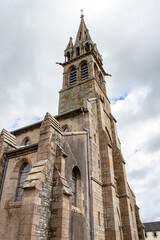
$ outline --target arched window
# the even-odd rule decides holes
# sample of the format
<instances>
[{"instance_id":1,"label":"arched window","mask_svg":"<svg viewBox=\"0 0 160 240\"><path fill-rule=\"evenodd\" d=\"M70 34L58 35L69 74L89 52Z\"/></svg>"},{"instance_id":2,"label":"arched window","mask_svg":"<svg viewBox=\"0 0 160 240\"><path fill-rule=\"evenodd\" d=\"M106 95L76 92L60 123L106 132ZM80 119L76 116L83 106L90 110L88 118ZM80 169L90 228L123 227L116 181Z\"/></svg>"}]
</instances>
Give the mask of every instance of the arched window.
<instances>
[{"instance_id":1,"label":"arched window","mask_svg":"<svg viewBox=\"0 0 160 240\"><path fill-rule=\"evenodd\" d=\"M29 137L25 137L22 142L23 143L21 144L26 146L31 144Z\"/></svg>"},{"instance_id":2,"label":"arched window","mask_svg":"<svg viewBox=\"0 0 160 240\"><path fill-rule=\"evenodd\" d=\"M88 67L87 63L83 63L81 67L81 79L84 80L88 78Z\"/></svg>"},{"instance_id":3,"label":"arched window","mask_svg":"<svg viewBox=\"0 0 160 240\"><path fill-rule=\"evenodd\" d=\"M28 177L30 168L28 163L24 163L21 168L20 171L18 186L17 192L16 201L22 201L23 195L23 190L24 192L23 187L23 186L27 177Z\"/></svg>"},{"instance_id":4,"label":"arched window","mask_svg":"<svg viewBox=\"0 0 160 240\"><path fill-rule=\"evenodd\" d=\"M76 49L76 56L79 56L80 54L80 48L78 46Z\"/></svg>"},{"instance_id":5,"label":"arched window","mask_svg":"<svg viewBox=\"0 0 160 240\"><path fill-rule=\"evenodd\" d=\"M26 146L30 144L30 142L28 138L27 140L26 138L25 143Z\"/></svg>"},{"instance_id":6,"label":"arched window","mask_svg":"<svg viewBox=\"0 0 160 240\"><path fill-rule=\"evenodd\" d=\"M70 52L67 52L67 60L70 61Z\"/></svg>"},{"instance_id":7,"label":"arched window","mask_svg":"<svg viewBox=\"0 0 160 240\"><path fill-rule=\"evenodd\" d=\"M72 174L72 205L75 206L76 206L76 201L77 187L77 178L76 173L73 169Z\"/></svg>"},{"instance_id":8,"label":"arched window","mask_svg":"<svg viewBox=\"0 0 160 240\"><path fill-rule=\"evenodd\" d=\"M72 181L71 185L72 191L72 200L71 198L72 203L72 207L75 207L81 210L82 210L83 206L83 204L84 196L82 191L83 187L83 182L81 180L81 174L79 168L76 166L75 166L72 171Z\"/></svg>"},{"instance_id":9,"label":"arched window","mask_svg":"<svg viewBox=\"0 0 160 240\"><path fill-rule=\"evenodd\" d=\"M63 125L62 128L63 132L69 132L69 128L67 124Z\"/></svg>"},{"instance_id":10,"label":"arched window","mask_svg":"<svg viewBox=\"0 0 160 240\"><path fill-rule=\"evenodd\" d=\"M69 132L69 130L66 126L64 129L64 132Z\"/></svg>"}]
</instances>

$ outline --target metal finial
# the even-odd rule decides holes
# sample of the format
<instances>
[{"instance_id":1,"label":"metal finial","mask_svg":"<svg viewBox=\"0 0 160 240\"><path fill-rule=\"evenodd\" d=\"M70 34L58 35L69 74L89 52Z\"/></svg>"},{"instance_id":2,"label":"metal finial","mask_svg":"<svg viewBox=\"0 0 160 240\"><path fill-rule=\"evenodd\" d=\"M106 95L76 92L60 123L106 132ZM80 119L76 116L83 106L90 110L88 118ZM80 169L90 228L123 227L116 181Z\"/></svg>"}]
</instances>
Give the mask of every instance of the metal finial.
<instances>
[{"instance_id":1,"label":"metal finial","mask_svg":"<svg viewBox=\"0 0 160 240\"><path fill-rule=\"evenodd\" d=\"M83 9L81 9L81 17L85 16L83 14Z\"/></svg>"}]
</instances>

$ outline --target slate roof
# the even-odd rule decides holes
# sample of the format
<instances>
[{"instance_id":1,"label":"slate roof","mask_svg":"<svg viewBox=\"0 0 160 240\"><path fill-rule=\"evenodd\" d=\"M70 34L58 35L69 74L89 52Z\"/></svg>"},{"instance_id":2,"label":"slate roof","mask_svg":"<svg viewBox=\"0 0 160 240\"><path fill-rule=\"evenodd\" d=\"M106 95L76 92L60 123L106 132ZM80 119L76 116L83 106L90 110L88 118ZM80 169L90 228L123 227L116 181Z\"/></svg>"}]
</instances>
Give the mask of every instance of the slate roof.
<instances>
[{"instance_id":1,"label":"slate roof","mask_svg":"<svg viewBox=\"0 0 160 240\"><path fill-rule=\"evenodd\" d=\"M158 231L160 231L160 221L156 222L143 223L143 224L145 227L145 232Z\"/></svg>"}]
</instances>

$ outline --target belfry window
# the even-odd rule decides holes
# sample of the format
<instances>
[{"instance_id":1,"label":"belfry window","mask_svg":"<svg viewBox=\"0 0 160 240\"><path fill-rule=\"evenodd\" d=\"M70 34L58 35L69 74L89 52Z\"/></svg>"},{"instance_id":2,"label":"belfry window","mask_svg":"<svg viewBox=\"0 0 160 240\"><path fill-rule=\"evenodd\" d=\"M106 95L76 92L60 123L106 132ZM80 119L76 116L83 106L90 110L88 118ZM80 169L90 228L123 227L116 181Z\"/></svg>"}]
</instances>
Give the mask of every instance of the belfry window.
<instances>
[{"instance_id":1,"label":"belfry window","mask_svg":"<svg viewBox=\"0 0 160 240\"><path fill-rule=\"evenodd\" d=\"M73 169L72 174L72 205L75 206L76 206L76 191L77 179L75 171Z\"/></svg>"},{"instance_id":2,"label":"belfry window","mask_svg":"<svg viewBox=\"0 0 160 240\"><path fill-rule=\"evenodd\" d=\"M81 79L84 80L88 78L88 67L87 63L83 63L81 67Z\"/></svg>"},{"instance_id":3,"label":"belfry window","mask_svg":"<svg viewBox=\"0 0 160 240\"><path fill-rule=\"evenodd\" d=\"M24 193L23 186L24 184L27 177L28 177L30 168L28 163L24 163L21 168L20 173L19 179L17 192L16 201L22 201L23 197L23 191Z\"/></svg>"},{"instance_id":4,"label":"belfry window","mask_svg":"<svg viewBox=\"0 0 160 240\"><path fill-rule=\"evenodd\" d=\"M73 68L70 72L70 85L74 84L75 82L76 84L76 68Z\"/></svg>"}]
</instances>

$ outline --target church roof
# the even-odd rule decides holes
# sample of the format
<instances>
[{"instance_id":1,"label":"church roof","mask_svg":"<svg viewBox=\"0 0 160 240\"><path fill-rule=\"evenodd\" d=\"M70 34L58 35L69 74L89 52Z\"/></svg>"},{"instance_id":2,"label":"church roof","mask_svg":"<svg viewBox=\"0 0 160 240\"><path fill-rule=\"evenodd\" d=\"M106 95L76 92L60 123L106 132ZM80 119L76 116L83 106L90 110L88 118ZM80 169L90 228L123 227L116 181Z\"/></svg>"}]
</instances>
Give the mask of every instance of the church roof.
<instances>
[{"instance_id":1,"label":"church roof","mask_svg":"<svg viewBox=\"0 0 160 240\"><path fill-rule=\"evenodd\" d=\"M155 222L143 223L145 227L145 232L160 231L160 221Z\"/></svg>"}]
</instances>

